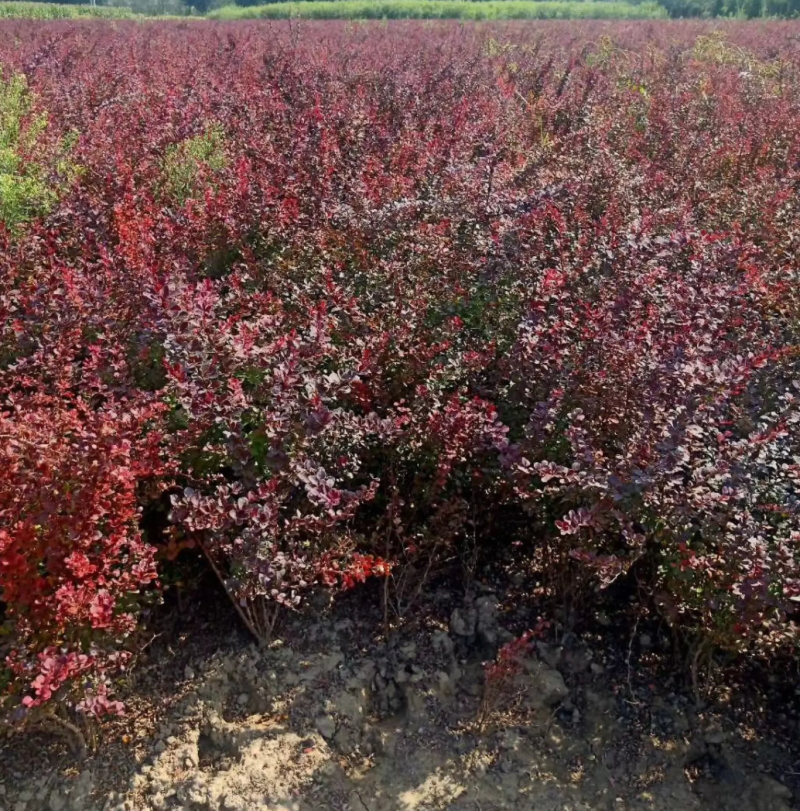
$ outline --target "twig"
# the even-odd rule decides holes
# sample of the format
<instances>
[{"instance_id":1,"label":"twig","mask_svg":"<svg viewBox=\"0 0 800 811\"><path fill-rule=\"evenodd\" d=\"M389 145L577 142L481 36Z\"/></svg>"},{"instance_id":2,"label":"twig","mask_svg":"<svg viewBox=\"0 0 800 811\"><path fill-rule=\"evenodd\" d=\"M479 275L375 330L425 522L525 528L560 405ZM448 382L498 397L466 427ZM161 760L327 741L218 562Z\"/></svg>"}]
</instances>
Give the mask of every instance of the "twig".
<instances>
[{"instance_id":1,"label":"twig","mask_svg":"<svg viewBox=\"0 0 800 811\"><path fill-rule=\"evenodd\" d=\"M637 611L636 621L630 636L626 661L627 671L627 684L629 693L632 699L631 703L636 706L640 705L641 702L638 701L633 691L632 682L632 669L631 664L633 643L636 635L641 617L641 609Z\"/></svg>"},{"instance_id":2,"label":"twig","mask_svg":"<svg viewBox=\"0 0 800 811\"><path fill-rule=\"evenodd\" d=\"M370 811L369 807L367 805L364 801L360 793L357 789L353 789L354 792L358 798L361 804L366 811Z\"/></svg>"},{"instance_id":3,"label":"twig","mask_svg":"<svg viewBox=\"0 0 800 811\"><path fill-rule=\"evenodd\" d=\"M238 614L247 628L259 643L263 645L263 641L260 637L258 631L243 607L227 587L224 579L220 570L200 539L198 538L197 543L225 591Z\"/></svg>"},{"instance_id":4,"label":"twig","mask_svg":"<svg viewBox=\"0 0 800 811\"><path fill-rule=\"evenodd\" d=\"M521 94L519 90L515 90L515 95L519 97L528 108L531 109L531 105L529 101Z\"/></svg>"},{"instance_id":5,"label":"twig","mask_svg":"<svg viewBox=\"0 0 800 811\"><path fill-rule=\"evenodd\" d=\"M67 720L57 715L53 711L48 713L38 722L45 725L47 721L52 721L59 731L76 745L71 747L74 752L77 748L77 754L82 757L86 754L88 748L85 736L78 726Z\"/></svg>"}]
</instances>

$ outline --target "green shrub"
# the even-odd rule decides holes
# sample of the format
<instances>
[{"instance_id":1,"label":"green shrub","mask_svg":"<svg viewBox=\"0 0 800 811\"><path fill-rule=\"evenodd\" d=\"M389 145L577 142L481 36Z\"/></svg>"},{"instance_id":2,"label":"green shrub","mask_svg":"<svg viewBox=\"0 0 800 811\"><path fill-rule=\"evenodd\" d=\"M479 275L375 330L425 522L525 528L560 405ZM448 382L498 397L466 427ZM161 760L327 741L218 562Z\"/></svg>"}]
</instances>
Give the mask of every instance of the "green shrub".
<instances>
[{"instance_id":1,"label":"green shrub","mask_svg":"<svg viewBox=\"0 0 800 811\"><path fill-rule=\"evenodd\" d=\"M53 3L25 2L0 2L0 19L7 18L43 19L47 20L54 19L101 18L111 19L130 18L134 17L132 9L120 7L104 7L84 5L65 5Z\"/></svg>"},{"instance_id":2,"label":"green shrub","mask_svg":"<svg viewBox=\"0 0 800 811\"><path fill-rule=\"evenodd\" d=\"M31 219L46 214L56 201L62 189L74 179L79 169L67 158L74 144L74 137L65 139L50 165L35 158L35 154L48 125L46 114L34 112L33 98L24 75L16 74L5 81L0 73L0 221L13 230Z\"/></svg>"},{"instance_id":3,"label":"green shrub","mask_svg":"<svg viewBox=\"0 0 800 811\"><path fill-rule=\"evenodd\" d=\"M552 0L489 0L485 2L470 0L340 0L336 2L310 0L299 2L282 2L250 7L227 6L212 12L208 15L210 19L229 20L256 18L276 19L287 18L330 19L441 19L488 20L513 19L606 19L661 18L667 16L666 11L657 3L647 2L637 5L626 2L605 2L601 0L570 1Z\"/></svg>"},{"instance_id":4,"label":"green shrub","mask_svg":"<svg viewBox=\"0 0 800 811\"><path fill-rule=\"evenodd\" d=\"M212 179L214 175L222 171L228 165L224 149L224 132L220 124L212 124L201 134L169 147L164 158L163 169L163 188L166 195L182 204L192 197L198 196L202 190L200 181Z\"/></svg>"}]
</instances>

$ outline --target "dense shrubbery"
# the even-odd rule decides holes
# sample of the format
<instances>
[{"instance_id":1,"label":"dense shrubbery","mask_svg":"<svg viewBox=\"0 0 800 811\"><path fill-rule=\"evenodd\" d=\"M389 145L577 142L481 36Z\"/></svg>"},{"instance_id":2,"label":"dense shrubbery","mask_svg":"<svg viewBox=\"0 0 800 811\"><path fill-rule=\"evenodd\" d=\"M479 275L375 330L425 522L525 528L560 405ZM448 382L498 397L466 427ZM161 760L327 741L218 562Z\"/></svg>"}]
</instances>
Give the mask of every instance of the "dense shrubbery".
<instances>
[{"instance_id":1,"label":"dense shrubbery","mask_svg":"<svg viewBox=\"0 0 800 811\"><path fill-rule=\"evenodd\" d=\"M390 609L404 612L429 567L454 555L493 554L541 573L544 593L586 598L618 577L630 576L698 653L714 645L736 650L790 648L797 644L798 571L798 252L800 248L800 64L793 25L727 26L721 34L704 25L461 26L133 25L60 27L6 22L1 36L3 162L48 186L15 204L0 234L0 572L3 706L17 716L42 711L56 698L91 714L117 711L108 679L123 664L139 608L156 593L155 547L200 546L255 635L267 636L277 606L294 606L310 588L381 578ZM142 511L163 516L143 533Z\"/></svg>"},{"instance_id":2,"label":"dense shrubbery","mask_svg":"<svg viewBox=\"0 0 800 811\"><path fill-rule=\"evenodd\" d=\"M550 19L656 19L668 16L674 18L737 18L741 19L785 17L792 18L800 16L800 0L660 0L654 3L647 0L476 0L469 2L463 0L314 0L310 1L276 0L268 5L256 0L242 0L234 5L226 4L224 0L109 0L108 5L93 6L67 1L60 3L14 0L0 3L0 18L62 19L89 18L175 17L203 15L219 20L258 19L452 19L475 20Z\"/></svg>"},{"instance_id":3,"label":"dense shrubbery","mask_svg":"<svg viewBox=\"0 0 800 811\"><path fill-rule=\"evenodd\" d=\"M794 18L800 15L800 2L796 0L661 0L661 4L673 18L710 17L731 17L749 19L764 17L787 17Z\"/></svg>"},{"instance_id":4,"label":"dense shrubbery","mask_svg":"<svg viewBox=\"0 0 800 811\"><path fill-rule=\"evenodd\" d=\"M552 3L545 0L476 0L470 3L462 0L321 0L317 2L312 0L301 2L277 2L265 5L225 6L209 13L210 19L231 20L255 18L270 19L452 19L475 20L554 19L648 19L666 17L665 9L656 3L640 3L582 0L556 0Z\"/></svg>"},{"instance_id":5,"label":"dense shrubbery","mask_svg":"<svg viewBox=\"0 0 800 811\"><path fill-rule=\"evenodd\" d=\"M101 18L107 19L128 18L134 16L130 8L120 7L80 5L40 2L23 2L17 0L10 2L0 2L0 19L13 19L18 18L47 20L62 19Z\"/></svg>"}]
</instances>

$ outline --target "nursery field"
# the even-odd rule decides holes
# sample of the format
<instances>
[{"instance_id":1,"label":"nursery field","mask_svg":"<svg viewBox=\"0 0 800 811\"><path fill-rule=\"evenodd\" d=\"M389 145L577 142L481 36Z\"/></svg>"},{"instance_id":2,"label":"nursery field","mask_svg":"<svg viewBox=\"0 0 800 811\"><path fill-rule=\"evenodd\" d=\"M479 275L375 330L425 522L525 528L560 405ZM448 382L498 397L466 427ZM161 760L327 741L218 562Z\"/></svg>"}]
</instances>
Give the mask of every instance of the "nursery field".
<instances>
[{"instance_id":1,"label":"nursery field","mask_svg":"<svg viewBox=\"0 0 800 811\"><path fill-rule=\"evenodd\" d=\"M136 22L2 20L0 37L0 726L11 734L60 729L79 750L115 734L132 679L155 638L166 662L178 644L162 625L167 612L213 603L217 617L194 630L218 640L235 627L270 651L289 616L320 623L326 594L358 602L358 617L387 641L442 605L464 661L487 662L470 687L479 730L486 730L535 645L557 683L565 667L541 652L618 610L630 684L631 654L662 651L670 685L701 704L713 695L724 667L769 667L774 680L797 664L800 611L800 29L798 23L544 22L538 23ZM502 633L481 631L490 579L517 613ZM391 713L393 694L382 665L362 679ZM798 725L794 688L781 716ZM324 739L337 728L317 720Z\"/></svg>"}]
</instances>

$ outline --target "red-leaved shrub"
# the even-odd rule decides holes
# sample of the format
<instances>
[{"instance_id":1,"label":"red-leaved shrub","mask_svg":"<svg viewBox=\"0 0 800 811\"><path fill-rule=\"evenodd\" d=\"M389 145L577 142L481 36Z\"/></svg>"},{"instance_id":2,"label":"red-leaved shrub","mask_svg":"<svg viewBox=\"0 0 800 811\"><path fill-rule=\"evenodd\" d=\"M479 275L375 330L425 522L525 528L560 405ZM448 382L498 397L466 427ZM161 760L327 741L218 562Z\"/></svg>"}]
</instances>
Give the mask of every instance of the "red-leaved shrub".
<instances>
[{"instance_id":1,"label":"red-leaved shrub","mask_svg":"<svg viewBox=\"0 0 800 811\"><path fill-rule=\"evenodd\" d=\"M538 566L546 589L570 590L584 599L619 577L634 576L671 623L697 648L770 649L798 644L798 273L800 249L800 63L792 23L665 26L657 23L340 26L52 23L0 22L1 75L25 74L35 116L46 111L40 165L53 165L49 203L0 233L0 586L4 706L30 709L63 697L79 712L117 712L110 674L124 663L138 608L156 582L155 547L167 541L142 521L142 510L170 504L170 548L200 547L253 634L268 638L279 606L294 607L311 588L381 579L386 613L407 611L439 563L459 558L469 565L484 551Z\"/></svg>"}]
</instances>

